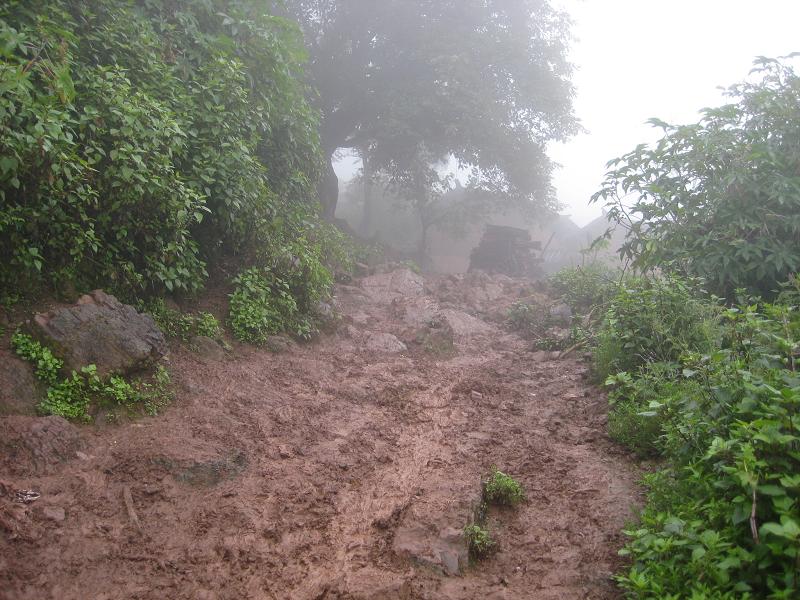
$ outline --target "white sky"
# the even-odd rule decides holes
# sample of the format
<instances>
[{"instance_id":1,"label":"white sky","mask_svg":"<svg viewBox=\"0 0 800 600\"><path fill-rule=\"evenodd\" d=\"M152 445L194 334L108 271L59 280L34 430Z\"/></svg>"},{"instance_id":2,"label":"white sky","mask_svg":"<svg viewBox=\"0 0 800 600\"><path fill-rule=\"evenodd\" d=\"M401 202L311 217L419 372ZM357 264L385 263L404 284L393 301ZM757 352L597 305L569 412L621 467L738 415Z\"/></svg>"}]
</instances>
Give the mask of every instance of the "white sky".
<instances>
[{"instance_id":1,"label":"white sky","mask_svg":"<svg viewBox=\"0 0 800 600\"><path fill-rule=\"evenodd\" d=\"M573 80L576 88L575 110L588 132L575 137L565 144L552 144L550 156L563 167L555 173L554 181L559 200L576 223L582 226L601 214L600 205L588 205L589 197L600 188L607 162L633 149L638 143L656 141L659 131L645 124L653 116L672 123L696 122L701 108L720 105L724 100L719 89L746 79L756 56L783 56L800 49L800 0L552 0L553 5L567 11L572 16L574 38L570 58L576 69ZM341 178L350 179L361 162L346 158L335 166Z\"/></svg>"},{"instance_id":2,"label":"white sky","mask_svg":"<svg viewBox=\"0 0 800 600\"><path fill-rule=\"evenodd\" d=\"M657 140L658 131L644 123L653 116L672 123L696 122L700 108L719 105L724 101L719 89L745 79L757 55L776 57L800 50L800 0L553 0L553 4L569 12L574 20L571 60L577 67L573 80L577 89L575 109L588 133L576 137L565 144L551 145L550 156L564 167L556 173L554 180L560 201L576 223L583 225L600 214L600 206L588 206L588 199L599 187L605 173L605 162L631 150L639 143Z\"/></svg>"}]
</instances>

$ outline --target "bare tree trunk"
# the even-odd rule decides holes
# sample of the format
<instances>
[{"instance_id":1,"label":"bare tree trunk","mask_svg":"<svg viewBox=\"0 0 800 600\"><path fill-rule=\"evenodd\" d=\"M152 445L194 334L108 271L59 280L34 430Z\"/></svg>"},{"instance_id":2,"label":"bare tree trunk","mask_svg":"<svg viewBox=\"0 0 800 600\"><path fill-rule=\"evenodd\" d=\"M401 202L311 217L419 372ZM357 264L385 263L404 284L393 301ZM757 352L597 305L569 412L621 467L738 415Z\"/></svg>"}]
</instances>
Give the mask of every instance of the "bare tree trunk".
<instances>
[{"instance_id":1,"label":"bare tree trunk","mask_svg":"<svg viewBox=\"0 0 800 600\"><path fill-rule=\"evenodd\" d=\"M338 198L338 178L333 167L333 151L327 154L327 163L324 167L324 171L318 186L318 195L323 211L323 216L327 221L334 221Z\"/></svg>"},{"instance_id":2,"label":"bare tree trunk","mask_svg":"<svg viewBox=\"0 0 800 600\"><path fill-rule=\"evenodd\" d=\"M373 209L373 174L367 151L361 151L363 178L363 208L361 228L361 233L366 237L371 236Z\"/></svg>"},{"instance_id":3,"label":"bare tree trunk","mask_svg":"<svg viewBox=\"0 0 800 600\"><path fill-rule=\"evenodd\" d=\"M431 224L424 207L420 206L419 211L421 228L421 233L417 252L418 256L417 261L420 267L424 270L428 270L431 261L428 255L429 231Z\"/></svg>"}]
</instances>

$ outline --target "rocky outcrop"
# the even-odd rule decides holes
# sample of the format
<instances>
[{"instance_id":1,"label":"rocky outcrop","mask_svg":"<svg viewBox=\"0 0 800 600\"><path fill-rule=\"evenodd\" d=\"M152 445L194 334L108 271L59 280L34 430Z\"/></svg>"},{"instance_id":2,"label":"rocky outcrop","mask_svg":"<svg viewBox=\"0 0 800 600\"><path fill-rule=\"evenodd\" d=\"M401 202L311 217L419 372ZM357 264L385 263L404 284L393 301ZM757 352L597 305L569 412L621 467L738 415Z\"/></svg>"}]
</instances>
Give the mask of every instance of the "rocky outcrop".
<instances>
[{"instance_id":1,"label":"rocky outcrop","mask_svg":"<svg viewBox=\"0 0 800 600\"><path fill-rule=\"evenodd\" d=\"M123 304L113 296L98 289L81 297L75 305L57 309L47 313L37 314L29 324L30 332L65 361L65 368L77 370L92 363L97 366L98 374L103 375L113 372L125 374L141 370L153 364L167 353L166 339L149 315L139 313L131 306Z\"/></svg>"}]
</instances>

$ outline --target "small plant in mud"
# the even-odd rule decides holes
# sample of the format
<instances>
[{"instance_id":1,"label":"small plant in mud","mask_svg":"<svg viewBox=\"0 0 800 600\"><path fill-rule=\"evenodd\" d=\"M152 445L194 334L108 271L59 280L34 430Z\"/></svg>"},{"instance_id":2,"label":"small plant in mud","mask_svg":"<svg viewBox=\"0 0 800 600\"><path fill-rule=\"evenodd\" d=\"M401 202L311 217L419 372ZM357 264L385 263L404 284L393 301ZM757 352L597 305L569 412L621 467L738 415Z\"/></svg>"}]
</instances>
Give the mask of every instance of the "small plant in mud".
<instances>
[{"instance_id":1,"label":"small plant in mud","mask_svg":"<svg viewBox=\"0 0 800 600\"><path fill-rule=\"evenodd\" d=\"M496 544L488 529L476 523L466 525L463 531L470 558L475 560L479 560L488 556L494 548Z\"/></svg>"},{"instance_id":2,"label":"small plant in mud","mask_svg":"<svg viewBox=\"0 0 800 600\"><path fill-rule=\"evenodd\" d=\"M514 506L523 501L525 497L522 487L519 482L509 475L502 472L494 467L489 477L484 483L483 488L483 498L487 504L507 506Z\"/></svg>"}]
</instances>

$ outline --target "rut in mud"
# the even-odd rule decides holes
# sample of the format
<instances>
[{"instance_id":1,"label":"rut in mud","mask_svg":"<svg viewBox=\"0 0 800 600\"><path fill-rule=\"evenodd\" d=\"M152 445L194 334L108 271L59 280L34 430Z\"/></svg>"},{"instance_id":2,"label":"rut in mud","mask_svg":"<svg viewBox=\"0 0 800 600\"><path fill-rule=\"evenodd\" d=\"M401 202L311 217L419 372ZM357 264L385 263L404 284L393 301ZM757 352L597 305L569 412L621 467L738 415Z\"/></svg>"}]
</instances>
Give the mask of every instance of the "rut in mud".
<instances>
[{"instance_id":1,"label":"rut in mud","mask_svg":"<svg viewBox=\"0 0 800 600\"><path fill-rule=\"evenodd\" d=\"M488 318L525 292L525 282L481 275L423 280L407 270L376 275L337 289L344 320L338 332L280 354L241 346L225 361L207 360L185 349L174 349L170 365L178 391L176 402L161 416L125 425L81 428L76 440L68 429L50 454L67 453L67 462L47 463L47 448L37 460L0 460L0 488L37 490L42 497L27 505L0 498L0 597L4 599L313 599L332 598L397 599L562 599L618 597L609 575L617 568L622 528L637 501L636 470L605 436L605 398L587 381L587 368L580 360L538 352ZM493 465L515 476L525 488L528 500L515 510L490 510L488 523L500 546L490 559L468 566L460 533L476 507L481 479Z\"/></svg>"}]
</instances>

